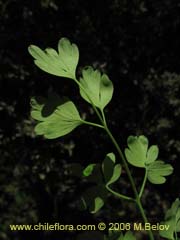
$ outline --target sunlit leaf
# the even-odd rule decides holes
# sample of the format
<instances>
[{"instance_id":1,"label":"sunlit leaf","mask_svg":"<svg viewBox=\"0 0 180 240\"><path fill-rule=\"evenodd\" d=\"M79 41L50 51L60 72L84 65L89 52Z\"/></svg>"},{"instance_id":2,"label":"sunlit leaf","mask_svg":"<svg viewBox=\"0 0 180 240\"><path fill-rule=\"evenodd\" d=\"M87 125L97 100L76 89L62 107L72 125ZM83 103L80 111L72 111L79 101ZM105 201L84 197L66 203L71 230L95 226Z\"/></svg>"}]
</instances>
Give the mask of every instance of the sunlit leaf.
<instances>
[{"instance_id":1,"label":"sunlit leaf","mask_svg":"<svg viewBox=\"0 0 180 240\"><path fill-rule=\"evenodd\" d=\"M80 88L80 93L83 99L84 98L87 102L91 103L91 102L97 107L101 109L103 109L110 101L112 97L113 93L113 85L106 74L101 74L98 70L94 70L92 67L88 67L82 71L82 77L80 80L80 82L83 88Z\"/></svg>"},{"instance_id":2,"label":"sunlit leaf","mask_svg":"<svg viewBox=\"0 0 180 240\"><path fill-rule=\"evenodd\" d=\"M172 174L173 170L173 168L170 164L166 164L162 161L156 161L152 163L147 167L148 175L148 179L151 183L156 184L163 184L166 180L166 178L165 177L171 174Z\"/></svg>"},{"instance_id":3,"label":"sunlit leaf","mask_svg":"<svg viewBox=\"0 0 180 240\"><path fill-rule=\"evenodd\" d=\"M146 164L148 164L155 161L157 159L159 152L159 150L157 146L155 145L153 145L148 149L147 156Z\"/></svg>"},{"instance_id":4,"label":"sunlit leaf","mask_svg":"<svg viewBox=\"0 0 180 240\"><path fill-rule=\"evenodd\" d=\"M156 145L152 145L148 150L148 139L144 136L138 136L140 137L134 136L129 136L127 142L128 146L129 147L125 149L125 155L128 162L134 166L138 167L145 168L147 169L148 177L148 179L151 183L156 184L161 184L165 182L166 180L166 176L170 175L173 171L173 167L169 164L165 164L163 161L157 160L159 151L158 147Z\"/></svg>"},{"instance_id":5,"label":"sunlit leaf","mask_svg":"<svg viewBox=\"0 0 180 240\"><path fill-rule=\"evenodd\" d=\"M79 53L78 49L76 45L71 43L67 38L61 38L58 44L58 52L55 50L51 48L46 48L48 49L43 50L38 47L34 45L30 45L28 49L29 53L33 56L35 64L41 69L44 71L57 76L70 78L75 79L75 73L79 58Z\"/></svg>"},{"instance_id":6,"label":"sunlit leaf","mask_svg":"<svg viewBox=\"0 0 180 240\"><path fill-rule=\"evenodd\" d=\"M65 135L69 133L73 130L78 126L82 124L82 121L79 114L77 109L73 102L68 100L62 101L58 100L54 106L51 100L44 102L38 102L36 99L32 98L31 101L31 108L32 106L31 115L33 119L38 120L38 122L35 128L35 131L37 135L42 135L48 139L52 139L60 137Z\"/></svg>"},{"instance_id":7,"label":"sunlit leaf","mask_svg":"<svg viewBox=\"0 0 180 240\"><path fill-rule=\"evenodd\" d=\"M128 148L125 149L125 155L129 163L133 165L133 166L140 167L144 168L145 167L145 163L147 160L147 155L148 143L148 139L144 136L138 136L140 137L133 136L129 136L127 142Z\"/></svg>"}]
</instances>

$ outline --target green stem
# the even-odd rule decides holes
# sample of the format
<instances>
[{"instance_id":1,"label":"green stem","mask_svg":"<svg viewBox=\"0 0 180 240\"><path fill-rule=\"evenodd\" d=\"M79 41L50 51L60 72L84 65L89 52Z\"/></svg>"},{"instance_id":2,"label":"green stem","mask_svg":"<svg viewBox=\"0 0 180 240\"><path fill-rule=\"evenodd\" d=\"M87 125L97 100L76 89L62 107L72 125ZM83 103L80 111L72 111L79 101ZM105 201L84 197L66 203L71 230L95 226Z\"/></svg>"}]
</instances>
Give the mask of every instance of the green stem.
<instances>
[{"instance_id":1,"label":"green stem","mask_svg":"<svg viewBox=\"0 0 180 240\"><path fill-rule=\"evenodd\" d=\"M81 120L82 123L93 126L97 127L102 128L104 129L104 125L103 127L102 125L91 122L83 120Z\"/></svg>"},{"instance_id":2,"label":"green stem","mask_svg":"<svg viewBox=\"0 0 180 240\"><path fill-rule=\"evenodd\" d=\"M115 147L121 158L123 163L131 185L135 196L135 200L137 204L143 219L146 224L148 221L141 203L141 201L138 193L132 176L128 165L124 156L117 142L113 136L111 132L107 126L105 118L104 113L105 112L101 111L102 113L102 117L101 115L96 107L86 92L86 91L79 81L76 79L74 79L75 81L83 92L85 93L89 100L100 121L104 127L105 131L106 131ZM150 240L154 240L154 238L151 230L149 230L148 233Z\"/></svg>"},{"instance_id":3,"label":"green stem","mask_svg":"<svg viewBox=\"0 0 180 240\"><path fill-rule=\"evenodd\" d=\"M121 194L113 190L108 186L106 186L107 190L119 198L120 198L130 201L136 201L134 199L123 194Z\"/></svg>"},{"instance_id":4,"label":"green stem","mask_svg":"<svg viewBox=\"0 0 180 240\"><path fill-rule=\"evenodd\" d=\"M111 140L116 148L117 152L119 153L120 157L121 158L125 168L127 174L131 184L133 191L135 195L135 198L138 194L134 181L130 172L130 170L125 158L117 142L108 128L109 127L105 127L105 129Z\"/></svg>"},{"instance_id":5,"label":"green stem","mask_svg":"<svg viewBox=\"0 0 180 240\"><path fill-rule=\"evenodd\" d=\"M145 169L145 173L143 181L139 194L139 198L141 198L144 190L147 179L147 172L148 174L147 169Z\"/></svg>"},{"instance_id":6,"label":"green stem","mask_svg":"<svg viewBox=\"0 0 180 240\"><path fill-rule=\"evenodd\" d=\"M136 199L136 202L140 211L142 217L144 221L144 223L149 223L149 222L145 214L141 201L139 197L139 195ZM154 238L153 234L151 230L148 230L148 233L150 240L154 240Z\"/></svg>"},{"instance_id":7,"label":"green stem","mask_svg":"<svg viewBox=\"0 0 180 240\"><path fill-rule=\"evenodd\" d=\"M124 165L125 169L129 179L135 196L135 200L138 207L140 211L142 217L145 223L149 222L148 221L148 220L145 214L144 210L142 206L141 199L140 201L139 195L132 176L128 165L124 156L121 149L120 148L117 142L110 131L106 125L105 128L105 129L111 140L116 148L116 149L120 156ZM150 240L154 240L154 238L153 234L151 230L148 231L149 238Z\"/></svg>"},{"instance_id":8,"label":"green stem","mask_svg":"<svg viewBox=\"0 0 180 240\"><path fill-rule=\"evenodd\" d=\"M103 109L101 109L102 116L103 120L105 126L107 127L107 124L105 116Z\"/></svg>"}]
</instances>

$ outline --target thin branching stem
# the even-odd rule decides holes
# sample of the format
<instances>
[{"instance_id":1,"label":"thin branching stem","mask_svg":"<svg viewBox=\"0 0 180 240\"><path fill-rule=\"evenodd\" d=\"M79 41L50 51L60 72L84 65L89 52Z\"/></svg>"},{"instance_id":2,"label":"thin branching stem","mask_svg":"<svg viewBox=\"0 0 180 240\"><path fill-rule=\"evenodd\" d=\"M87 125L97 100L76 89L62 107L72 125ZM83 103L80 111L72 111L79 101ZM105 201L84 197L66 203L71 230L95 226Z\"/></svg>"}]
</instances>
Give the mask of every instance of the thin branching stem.
<instances>
[{"instance_id":1,"label":"thin branching stem","mask_svg":"<svg viewBox=\"0 0 180 240\"><path fill-rule=\"evenodd\" d=\"M104 126L102 125L91 122L85 120L81 120L82 123L85 124L90 125L96 127L105 129L104 128Z\"/></svg>"},{"instance_id":2,"label":"thin branching stem","mask_svg":"<svg viewBox=\"0 0 180 240\"><path fill-rule=\"evenodd\" d=\"M145 169L145 173L143 181L139 194L139 198L141 198L144 191L145 186L147 179L147 173L148 175L147 169Z\"/></svg>"},{"instance_id":3,"label":"thin branching stem","mask_svg":"<svg viewBox=\"0 0 180 240\"><path fill-rule=\"evenodd\" d=\"M136 201L132 198L127 196L128 195L121 194L115 191L108 186L106 186L106 189L114 195L119 198L121 198L125 200L132 201Z\"/></svg>"},{"instance_id":4,"label":"thin branching stem","mask_svg":"<svg viewBox=\"0 0 180 240\"><path fill-rule=\"evenodd\" d=\"M101 110L103 121L105 126L107 126L107 124L104 112L105 111Z\"/></svg>"},{"instance_id":5,"label":"thin branching stem","mask_svg":"<svg viewBox=\"0 0 180 240\"><path fill-rule=\"evenodd\" d=\"M89 100L101 123L103 125L106 132L111 140L117 151L123 163L127 174L130 181L131 186L134 193L135 198L134 200L136 203L139 209L144 222L144 223L148 223L148 219L147 218L141 202L135 183L130 171L128 164L120 147L116 140L109 129L106 122L105 116L103 110L101 110L101 114L88 95L85 89L80 82L76 79L74 79L77 84L84 93L85 93ZM153 234L151 230L148 231L149 238L150 240L154 240L154 238ZM101 115L102 113L102 117Z\"/></svg>"},{"instance_id":6,"label":"thin branching stem","mask_svg":"<svg viewBox=\"0 0 180 240\"><path fill-rule=\"evenodd\" d=\"M123 153L116 140L107 126L106 124L104 127L111 140L114 145L116 149L119 154L120 158L121 158L125 168L127 174L131 184L133 192L134 192L135 200L136 203L140 211L142 217L145 223L148 223L148 219L147 218L141 202L137 189L135 185L134 180L132 176L128 165ZM154 238L153 234L151 230L148 231L149 238L150 240L154 240Z\"/></svg>"}]
</instances>

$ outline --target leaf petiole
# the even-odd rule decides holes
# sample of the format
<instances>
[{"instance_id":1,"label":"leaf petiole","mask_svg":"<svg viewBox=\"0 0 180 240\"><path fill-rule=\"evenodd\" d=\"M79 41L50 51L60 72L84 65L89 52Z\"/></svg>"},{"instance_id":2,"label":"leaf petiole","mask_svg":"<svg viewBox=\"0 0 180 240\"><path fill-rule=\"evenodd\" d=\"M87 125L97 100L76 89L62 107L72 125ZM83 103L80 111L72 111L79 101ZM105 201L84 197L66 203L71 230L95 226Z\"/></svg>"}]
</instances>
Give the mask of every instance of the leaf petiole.
<instances>
[{"instance_id":1,"label":"leaf petiole","mask_svg":"<svg viewBox=\"0 0 180 240\"><path fill-rule=\"evenodd\" d=\"M139 198L141 198L144 190L147 179L148 172L146 168L145 170L145 173L143 181L139 194Z\"/></svg>"},{"instance_id":2,"label":"leaf petiole","mask_svg":"<svg viewBox=\"0 0 180 240\"><path fill-rule=\"evenodd\" d=\"M114 195L119 198L120 198L130 201L136 201L134 199L123 194L121 194L113 190L107 185L106 184L106 189Z\"/></svg>"},{"instance_id":3,"label":"leaf petiole","mask_svg":"<svg viewBox=\"0 0 180 240\"><path fill-rule=\"evenodd\" d=\"M101 110L103 121L105 126L107 127L107 124L105 116L104 111L102 108Z\"/></svg>"},{"instance_id":4,"label":"leaf petiole","mask_svg":"<svg viewBox=\"0 0 180 240\"><path fill-rule=\"evenodd\" d=\"M90 125L96 127L103 128L104 130L104 126L102 126L102 125L91 122L83 120L80 121L84 124Z\"/></svg>"}]
</instances>

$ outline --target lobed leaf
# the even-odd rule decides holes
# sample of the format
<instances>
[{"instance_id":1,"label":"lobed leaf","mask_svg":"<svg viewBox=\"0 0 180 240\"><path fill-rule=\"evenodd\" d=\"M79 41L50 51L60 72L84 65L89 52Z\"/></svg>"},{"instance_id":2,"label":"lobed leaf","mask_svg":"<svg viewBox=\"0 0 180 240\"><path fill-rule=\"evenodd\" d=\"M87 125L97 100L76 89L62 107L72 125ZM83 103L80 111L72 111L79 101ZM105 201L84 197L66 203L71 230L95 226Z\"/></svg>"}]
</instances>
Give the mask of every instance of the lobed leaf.
<instances>
[{"instance_id":1,"label":"lobed leaf","mask_svg":"<svg viewBox=\"0 0 180 240\"><path fill-rule=\"evenodd\" d=\"M86 67L82 72L82 78L80 78L80 81L82 88L80 86L80 93L83 99L90 103L92 102L94 105L102 110L110 101L112 97L113 93L113 85L112 83L106 74L102 74L97 70L95 70L91 67Z\"/></svg>"},{"instance_id":2,"label":"lobed leaf","mask_svg":"<svg viewBox=\"0 0 180 240\"><path fill-rule=\"evenodd\" d=\"M35 64L42 70L46 72L57 76L71 78L71 79L75 79L75 75L76 69L79 59L79 53L78 49L76 45L71 43L67 38L61 38L58 44L58 52L52 48L48 48L43 51L43 50L38 47L34 45L30 45L28 49L29 53L31 54L34 59Z\"/></svg>"},{"instance_id":3,"label":"lobed leaf","mask_svg":"<svg viewBox=\"0 0 180 240\"><path fill-rule=\"evenodd\" d=\"M147 154L147 158L146 163L147 164L154 162L157 158L159 153L159 150L157 146L156 145L152 145L148 150Z\"/></svg>"},{"instance_id":4,"label":"lobed leaf","mask_svg":"<svg viewBox=\"0 0 180 240\"><path fill-rule=\"evenodd\" d=\"M132 165L136 167L146 168L148 173L148 179L151 183L156 184L161 184L165 182L166 180L166 176L170 175L173 171L173 167L169 164L165 164L163 161L157 160L159 151L158 147L156 145L152 145L148 150L148 139L144 136L138 136L140 137L134 136L129 136L127 142L128 146L129 147L125 149L125 155L128 162Z\"/></svg>"},{"instance_id":5,"label":"lobed leaf","mask_svg":"<svg viewBox=\"0 0 180 240\"><path fill-rule=\"evenodd\" d=\"M171 174L172 174L173 170L173 168L170 164L166 164L162 161L156 161L152 163L147 167L148 175L148 179L151 183L156 184L163 184L166 180L165 176L167 176Z\"/></svg>"},{"instance_id":6,"label":"lobed leaf","mask_svg":"<svg viewBox=\"0 0 180 240\"><path fill-rule=\"evenodd\" d=\"M125 155L127 159L128 162L134 166L139 167L145 168L145 163L147 160L147 155L148 143L148 139L144 136L138 136L140 137L133 136L129 136L127 142L128 148L125 149Z\"/></svg>"},{"instance_id":7,"label":"lobed leaf","mask_svg":"<svg viewBox=\"0 0 180 240\"><path fill-rule=\"evenodd\" d=\"M54 106L53 103L51 99L45 102L38 102L36 99L32 98L31 103L32 110L31 111L31 115L35 120L39 120L35 128L35 131L37 135L42 135L48 139L52 139L60 137L65 135L69 133L73 130L78 126L82 124L82 120L76 107L72 101L66 100L62 101L58 100Z\"/></svg>"}]
</instances>

